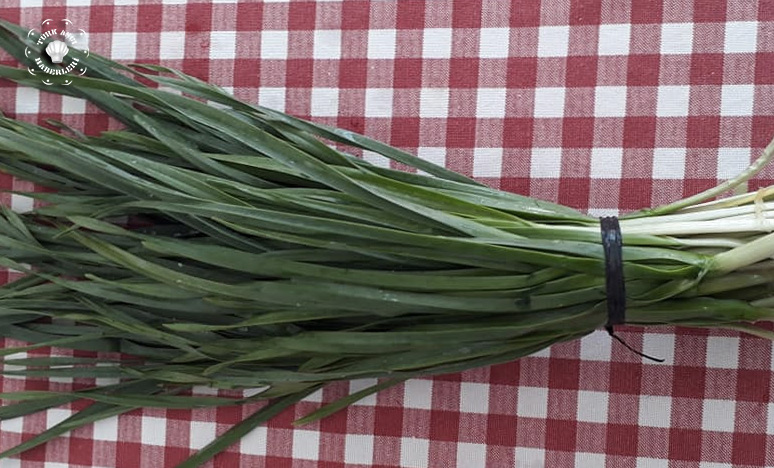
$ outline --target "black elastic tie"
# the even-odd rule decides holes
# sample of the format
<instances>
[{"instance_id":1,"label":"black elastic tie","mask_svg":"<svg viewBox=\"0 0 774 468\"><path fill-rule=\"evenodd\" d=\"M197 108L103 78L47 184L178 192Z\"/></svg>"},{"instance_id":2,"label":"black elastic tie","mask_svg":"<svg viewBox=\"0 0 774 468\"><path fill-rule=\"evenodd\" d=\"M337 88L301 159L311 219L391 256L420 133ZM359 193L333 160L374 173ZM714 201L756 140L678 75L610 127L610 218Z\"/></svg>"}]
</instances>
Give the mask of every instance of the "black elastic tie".
<instances>
[{"instance_id":1,"label":"black elastic tie","mask_svg":"<svg viewBox=\"0 0 774 468\"><path fill-rule=\"evenodd\" d=\"M625 286L623 270L622 247L622 238L619 223L617 217L602 217L600 221L602 243L604 251L608 318L605 328L610 332L613 326L625 323Z\"/></svg>"},{"instance_id":2,"label":"black elastic tie","mask_svg":"<svg viewBox=\"0 0 774 468\"><path fill-rule=\"evenodd\" d=\"M633 348L614 333L614 326L624 324L626 320L626 299L622 252L622 237L618 217L600 217L601 238L604 251L608 319L605 328L609 335L634 353L644 358L657 362L664 362L664 359L655 358L647 355Z\"/></svg>"}]
</instances>

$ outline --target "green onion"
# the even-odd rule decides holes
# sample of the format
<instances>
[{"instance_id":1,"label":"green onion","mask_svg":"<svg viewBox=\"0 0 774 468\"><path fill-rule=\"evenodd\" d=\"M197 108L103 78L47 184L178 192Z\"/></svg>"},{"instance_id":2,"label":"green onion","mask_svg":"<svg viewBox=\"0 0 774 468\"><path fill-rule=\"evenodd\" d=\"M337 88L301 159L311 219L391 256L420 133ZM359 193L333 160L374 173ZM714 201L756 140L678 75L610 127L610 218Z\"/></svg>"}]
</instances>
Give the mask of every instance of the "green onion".
<instances>
[{"instance_id":1,"label":"green onion","mask_svg":"<svg viewBox=\"0 0 774 468\"><path fill-rule=\"evenodd\" d=\"M194 408L271 401L180 466L195 466L210 459L255 427L329 382L361 378L381 378L379 384L323 407L298 421L306 424L346 407L356 400L416 376L447 373L514 360L560 342L581 338L606 325L605 261L597 219L564 206L492 189L468 178L358 134L318 124L236 100L220 88L174 70L148 65L127 67L94 54L84 57L72 51L89 69L68 86L46 86L22 68L0 67L0 76L17 83L87 100L124 124L126 129L88 136L55 122L64 133L0 116L0 170L51 189L44 193L24 193L43 202L29 214L0 210L0 265L27 273L22 279L0 287L0 335L31 344L0 351L6 358L3 374L36 377L98 377L119 379L119 383L65 393L29 391L2 395L17 402L0 409L0 419L15 418L82 399L93 404L42 434L0 454L0 458L15 455L80 426L142 407ZM774 157L774 142L747 171L713 189L662 207L622 216L628 324L727 328L771 339L773 332L754 323L774 320L774 187L711 201L751 178ZM128 354L129 358L10 358L14 353L46 346ZM27 65L24 47L40 47L26 42L24 29L4 21L0 28L0 46ZM244 399L188 395L197 384L222 389L264 389ZM372 151L421 172L412 173L373 166L354 155L361 150Z\"/></svg>"}]
</instances>

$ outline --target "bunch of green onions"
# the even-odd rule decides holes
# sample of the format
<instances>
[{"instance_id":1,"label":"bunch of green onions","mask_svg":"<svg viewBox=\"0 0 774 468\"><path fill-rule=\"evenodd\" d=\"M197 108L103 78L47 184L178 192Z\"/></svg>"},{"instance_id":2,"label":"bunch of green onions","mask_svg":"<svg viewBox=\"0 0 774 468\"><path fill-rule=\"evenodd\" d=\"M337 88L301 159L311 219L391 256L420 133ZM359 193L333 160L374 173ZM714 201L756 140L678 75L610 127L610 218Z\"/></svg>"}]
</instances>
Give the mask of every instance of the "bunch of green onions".
<instances>
[{"instance_id":1,"label":"bunch of green onions","mask_svg":"<svg viewBox=\"0 0 774 468\"><path fill-rule=\"evenodd\" d=\"M33 391L0 394L15 403L0 408L0 419L13 418L84 399L94 404L0 456L12 456L78 427L141 407L185 408L233 405L269 399L269 403L179 466L198 466L238 440L242 435L331 381L381 377L381 383L319 409L297 423L315 421L368 395L416 376L447 373L518 359L559 342L578 339L604 326L607 319L604 258L598 220L566 207L497 190L363 136L239 101L221 89L180 72L156 66L124 66L94 54L80 57L89 72L68 86L46 86L22 68L0 67L0 75L15 82L90 101L126 126L91 137L60 124L62 132L0 117L0 170L50 189L43 193L24 193L43 202L31 212L19 214L3 208L0 218L0 265L27 274L0 288L0 336L30 342L29 346L1 349L2 356L49 346L125 354L112 358L61 357L6 359L3 374L42 377L117 378L118 383L62 393ZM750 179L774 156L773 143L746 172L712 190L656 209L622 217L628 324L727 328L774 339L774 333L752 322L774 320L774 188L707 202ZM0 29L0 46L26 64L24 29L5 22ZM264 388L260 393L240 399L190 395L191 388L202 385L223 389ZM412 173L374 166L343 149L369 150L422 172Z\"/></svg>"}]
</instances>

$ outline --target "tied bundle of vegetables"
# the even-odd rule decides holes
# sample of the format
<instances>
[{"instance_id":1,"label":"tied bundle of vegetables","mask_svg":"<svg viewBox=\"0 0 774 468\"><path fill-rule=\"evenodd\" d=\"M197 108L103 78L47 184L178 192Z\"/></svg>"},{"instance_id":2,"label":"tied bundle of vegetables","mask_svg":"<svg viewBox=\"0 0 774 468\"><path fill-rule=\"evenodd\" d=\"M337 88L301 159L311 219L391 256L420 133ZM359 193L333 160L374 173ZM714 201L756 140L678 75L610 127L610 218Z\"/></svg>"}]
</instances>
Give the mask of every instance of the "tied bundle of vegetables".
<instances>
[{"instance_id":1,"label":"tied bundle of vegetables","mask_svg":"<svg viewBox=\"0 0 774 468\"><path fill-rule=\"evenodd\" d=\"M156 66L123 66L94 54L80 58L89 70L86 77L75 77L69 86L46 86L24 69L0 66L0 76L23 84L90 101L127 127L89 137L71 128L62 133L7 118L0 119L0 170L51 189L44 193L25 193L41 201L40 207L21 215L4 208L0 217L0 264L28 274L0 289L0 335L29 342L28 346L0 349L3 356L47 346L120 353L112 358L59 357L6 359L5 375L113 378L118 382L65 393L27 392L0 395L16 402L0 409L0 418L16 417L83 399L94 403L45 432L0 455L12 456L84 424L146 406L181 408L240 404L262 400L271 401L180 466L195 466L213 457L247 432L331 381L382 377L379 384L321 408L298 423L320 419L365 396L415 376L446 373L518 359L559 342L582 338L608 322L605 261L598 220L566 207L497 190L363 136L241 102L219 88L180 72ZM773 143L746 172L714 189L660 208L633 213L621 219L627 324L672 325L733 329L772 339L774 332L751 323L774 319L774 200L774 188L706 202L756 175L774 154ZM0 46L24 63L25 30L4 22ZM240 399L189 395L199 384L224 389L263 388L262 392ZM413 173L375 166L347 152L344 147L375 152L420 172Z\"/></svg>"}]
</instances>

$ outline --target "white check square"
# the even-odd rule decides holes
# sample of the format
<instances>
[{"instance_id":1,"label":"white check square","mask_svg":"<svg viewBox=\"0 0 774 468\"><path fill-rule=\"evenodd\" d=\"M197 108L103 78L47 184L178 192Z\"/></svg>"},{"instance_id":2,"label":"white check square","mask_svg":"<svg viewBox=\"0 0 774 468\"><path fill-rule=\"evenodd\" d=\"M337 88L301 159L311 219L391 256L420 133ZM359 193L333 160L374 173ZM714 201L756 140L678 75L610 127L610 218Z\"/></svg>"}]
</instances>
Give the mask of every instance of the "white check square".
<instances>
[{"instance_id":1,"label":"white check square","mask_svg":"<svg viewBox=\"0 0 774 468\"><path fill-rule=\"evenodd\" d=\"M234 59L236 56L236 31L212 31L210 34L210 59Z\"/></svg>"},{"instance_id":2,"label":"white check square","mask_svg":"<svg viewBox=\"0 0 774 468\"><path fill-rule=\"evenodd\" d=\"M268 430L266 426L258 426L246 435L240 440L240 452L245 454L258 455L266 455L267 451L267 432Z\"/></svg>"},{"instance_id":3,"label":"white check square","mask_svg":"<svg viewBox=\"0 0 774 468\"><path fill-rule=\"evenodd\" d=\"M654 148L652 167L652 179L660 179L683 180L685 172L686 148Z\"/></svg>"},{"instance_id":4,"label":"white check square","mask_svg":"<svg viewBox=\"0 0 774 468\"><path fill-rule=\"evenodd\" d=\"M395 57L396 47L396 29L383 29L381 30L368 30L367 59L392 59Z\"/></svg>"},{"instance_id":5,"label":"white check square","mask_svg":"<svg viewBox=\"0 0 774 468\"><path fill-rule=\"evenodd\" d=\"M711 336L707 338L707 344L705 366L712 368L737 369L739 361L739 355L740 339L735 337L721 337Z\"/></svg>"},{"instance_id":6,"label":"white check square","mask_svg":"<svg viewBox=\"0 0 774 468\"><path fill-rule=\"evenodd\" d=\"M671 366L674 362L675 340L675 335L670 333L643 333L643 339L642 352L647 355L656 356L664 360L664 362L646 361L647 365L664 366Z\"/></svg>"},{"instance_id":7,"label":"white check square","mask_svg":"<svg viewBox=\"0 0 774 468\"><path fill-rule=\"evenodd\" d=\"M534 106L534 117L539 118L556 118L563 117L564 113L565 94L566 90L562 87L547 87L535 89Z\"/></svg>"},{"instance_id":8,"label":"white check square","mask_svg":"<svg viewBox=\"0 0 774 468\"><path fill-rule=\"evenodd\" d=\"M141 440L142 444L147 445L166 446L166 420L162 418L143 416L141 418Z\"/></svg>"},{"instance_id":9,"label":"white check square","mask_svg":"<svg viewBox=\"0 0 774 468\"><path fill-rule=\"evenodd\" d=\"M509 53L510 28L482 28L480 31L479 54L480 58L507 58Z\"/></svg>"},{"instance_id":10,"label":"white check square","mask_svg":"<svg viewBox=\"0 0 774 468\"><path fill-rule=\"evenodd\" d=\"M724 53L755 53L757 45L757 39L758 23L754 21L741 21L737 22L725 22L724 49Z\"/></svg>"},{"instance_id":11,"label":"white check square","mask_svg":"<svg viewBox=\"0 0 774 468\"><path fill-rule=\"evenodd\" d=\"M393 109L393 89L389 88L368 88L365 92L365 117L391 117Z\"/></svg>"},{"instance_id":12,"label":"white check square","mask_svg":"<svg viewBox=\"0 0 774 468\"><path fill-rule=\"evenodd\" d=\"M479 88L477 91L477 97L476 118L497 118L501 119L505 117L506 97L506 88Z\"/></svg>"},{"instance_id":13,"label":"white check square","mask_svg":"<svg viewBox=\"0 0 774 468\"><path fill-rule=\"evenodd\" d=\"M419 409L432 409L432 380L416 379L410 379L404 383L404 407Z\"/></svg>"},{"instance_id":14,"label":"white check square","mask_svg":"<svg viewBox=\"0 0 774 468\"><path fill-rule=\"evenodd\" d=\"M489 407L489 385L481 383L465 382L460 383L460 411L470 413L487 414Z\"/></svg>"},{"instance_id":15,"label":"white check square","mask_svg":"<svg viewBox=\"0 0 774 468\"><path fill-rule=\"evenodd\" d=\"M672 399L670 397L650 395L641 395L639 399L639 426L666 428L670 427Z\"/></svg>"},{"instance_id":16,"label":"white check square","mask_svg":"<svg viewBox=\"0 0 774 468\"><path fill-rule=\"evenodd\" d=\"M569 45L569 26L541 26L538 30L538 57L562 57L567 56Z\"/></svg>"},{"instance_id":17,"label":"white check square","mask_svg":"<svg viewBox=\"0 0 774 468\"><path fill-rule=\"evenodd\" d=\"M590 173L591 178L600 179L619 179L622 173L623 157L623 148L612 148L596 147L592 149Z\"/></svg>"},{"instance_id":18,"label":"white check square","mask_svg":"<svg viewBox=\"0 0 774 468\"><path fill-rule=\"evenodd\" d=\"M545 450L536 448L516 447L514 452L515 458L515 468L528 468L545 467Z\"/></svg>"},{"instance_id":19,"label":"white check square","mask_svg":"<svg viewBox=\"0 0 774 468\"><path fill-rule=\"evenodd\" d=\"M112 41L111 46L111 58L114 60L136 60L137 32L114 32L111 36Z\"/></svg>"},{"instance_id":20,"label":"white check square","mask_svg":"<svg viewBox=\"0 0 774 468\"><path fill-rule=\"evenodd\" d=\"M86 100L84 99L67 96L62 96L62 114L84 114L86 109Z\"/></svg>"},{"instance_id":21,"label":"white check square","mask_svg":"<svg viewBox=\"0 0 774 468\"><path fill-rule=\"evenodd\" d=\"M452 30L448 28L427 28L423 30L423 42L422 57L426 59L447 59L451 57L452 37Z\"/></svg>"},{"instance_id":22,"label":"white check square","mask_svg":"<svg viewBox=\"0 0 774 468\"><path fill-rule=\"evenodd\" d=\"M721 116L753 116L753 110L755 90L755 85L723 85L721 92L721 107L720 112Z\"/></svg>"},{"instance_id":23,"label":"white check square","mask_svg":"<svg viewBox=\"0 0 774 468\"><path fill-rule=\"evenodd\" d=\"M642 457L638 457L636 463L636 468L669 468L669 460L662 459L658 458Z\"/></svg>"},{"instance_id":24,"label":"white check square","mask_svg":"<svg viewBox=\"0 0 774 468\"><path fill-rule=\"evenodd\" d=\"M352 434L347 434L345 437L345 463L350 464L370 465L373 463L374 445L374 436L370 435Z\"/></svg>"},{"instance_id":25,"label":"white check square","mask_svg":"<svg viewBox=\"0 0 774 468\"><path fill-rule=\"evenodd\" d=\"M16 89L15 100L15 112L19 114L39 113L40 97L40 91L36 89L25 87L20 87Z\"/></svg>"},{"instance_id":26,"label":"white check square","mask_svg":"<svg viewBox=\"0 0 774 468\"><path fill-rule=\"evenodd\" d=\"M296 429L293 432L293 441L292 456L294 459L307 460L318 460L319 456L320 433L316 431Z\"/></svg>"},{"instance_id":27,"label":"white check square","mask_svg":"<svg viewBox=\"0 0 774 468\"><path fill-rule=\"evenodd\" d=\"M313 116L330 117L334 117L338 115L339 94L339 88L313 88L311 91L311 113Z\"/></svg>"},{"instance_id":28,"label":"white check square","mask_svg":"<svg viewBox=\"0 0 774 468\"><path fill-rule=\"evenodd\" d=\"M370 387L372 387L378 383L378 379L357 379L349 382L349 394L353 394ZM377 402L376 394L372 394L353 403L354 406L375 406Z\"/></svg>"},{"instance_id":29,"label":"white check square","mask_svg":"<svg viewBox=\"0 0 774 468\"><path fill-rule=\"evenodd\" d=\"M165 60L183 59L185 55L185 39L186 35L184 31L163 31L160 33L159 52L159 58Z\"/></svg>"},{"instance_id":30,"label":"white check square","mask_svg":"<svg viewBox=\"0 0 774 468\"><path fill-rule=\"evenodd\" d=\"M262 59L277 59L282 60L288 57L288 31L271 31L262 31L260 34L261 45L260 46L260 54Z\"/></svg>"},{"instance_id":31,"label":"white check square","mask_svg":"<svg viewBox=\"0 0 774 468\"><path fill-rule=\"evenodd\" d=\"M424 468L428 466L429 456L429 440L410 437L403 437L401 440L401 450L400 459L401 467L412 468Z\"/></svg>"},{"instance_id":32,"label":"white check square","mask_svg":"<svg viewBox=\"0 0 774 468\"><path fill-rule=\"evenodd\" d=\"M559 178L561 171L561 164L562 148L533 148L532 153L530 172L531 178Z\"/></svg>"},{"instance_id":33,"label":"white check square","mask_svg":"<svg viewBox=\"0 0 774 468\"><path fill-rule=\"evenodd\" d=\"M341 58L341 47L342 39L340 30L315 30L314 35L313 57L316 59L337 59Z\"/></svg>"},{"instance_id":34,"label":"white check square","mask_svg":"<svg viewBox=\"0 0 774 468\"><path fill-rule=\"evenodd\" d=\"M190 426L190 431L189 446L193 449L200 449L202 448L214 440L216 436L216 430L217 426L215 422L191 421Z\"/></svg>"},{"instance_id":35,"label":"white check square","mask_svg":"<svg viewBox=\"0 0 774 468\"><path fill-rule=\"evenodd\" d=\"M657 98L657 108L656 115L659 117L685 117L688 115L690 99L690 87L686 85L681 85L677 86L662 86L658 87Z\"/></svg>"},{"instance_id":36,"label":"white check square","mask_svg":"<svg viewBox=\"0 0 774 468\"><path fill-rule=\"evenodd\" d=\"M734 427L736 402L732 400L703 399L702 424L702 430L707 431L730 432L734 432Z\"/></svg>"},{"instance_id":37,"label":"white check square","mask_svg":"<svg viewBox=\"0 0 774 468\"><path fill-rule=\"evenodd\" d=\"M661 28L661 54L667 55L678 54L690 54L692 50L693 38L693 31L694 27L693 23L664 23Z\"/></svg>"},{"instance_id":38,"label":"white check square","mask_svg":"<svg viewBox=\"0 0 774 468\"><path fill-rule=\"evenodd\" d=\"M605 333L601 332L597 332L585 337L580 340L580 359L587 361L609 361L611 356L611 338ZM606 213L594 213L593 216L606 216L611 215Z\"/></svg>"},{"instance_id":39,"label":"white check square","mask_svg":"<svg viewBox=\"0 0 774 468\"><path fill-rule=\"evenodd\" d=\"M578 421L597 423L607 423L608 415L608 406L609 394L605 392L591 391L578 391L577 416Z\"/></svg>"},{"instance_id":40,"label":"white check square","mask_svg":"<svg viewBox=\"0 0 774 468\"><path fill-rule=\"evenodd\" d=\"M446 148L440 147L418 147L417 150L417 156L422 159L433 163L440 166L445 166L446 160Z\"/></svg>"},{"instance_id":41,"label":"white check square","mask_svg":"<svg viewBox=\"0 0 774 468\"><path fill-rule=\"evenodd\" d=\"M502 174L503 152L503 148L474 148L473 167L473 177L500 177Z\"/></svg>"},{"instance_id":42,"label":"white check square","mask_svg":"<svg viewBox=\"0 0 774 468\"><path fill-rule=\"evenodd\" d=\"M420 91L420 117L425 118L446 118L448 115L449 101L449 88L422 88Z\"/></svg>"},{"instance_id":43,"label":"white check square","mask_svg":"<svg viewBox=\"0 0 774 468\"><path fill-rule=\"evenodd\" d=\"M487 447L485 444L458 442L457 445L457 458L456 462L458 467L482 467L486 466L486 451Z\"/></svg>"},{"instance_id":44,"label":"white check square","mask_svg":"<svg viewBox=\"0 0 774 468\"><path fill-rule=\"evenodd\" d=\"M548 396L548 388L522 386L518 388L517 407L517 416L522 417L544 418L547 416Z\"/></svg>"},{"instance_id":45,"label":"white check square","mask_svg":"<svg viewBox=\"0 0 774 468\"><path fill-rule=\"evenodd\" d=\"M606 463L606 455L599 453L579 452L575 454L575 467L581 468L584 467L604 467Z\"/></svg>"},{"instance_id":46,"label":"white check square","mask_svg":"<svg viewBox=\"0 0 774 468\"><path fill-rule=\"evenodd\" d=\"M110 417L112 418L103 419L98 421L93 424L93 439L98 440L114 442L118 441L118 417Z\"/></svg>"},{"instance_id":47,"label":"white check square","mask_svg":"<svg viewBox=\"0 0 774 468\"><path fill-rule=\"evenodd\" d=\"M598 53L601 56L605 56L628 55L629 50L631 24L602 24L599 28Z\"/></svg>"},{"instance_id":48,"label":"white check square","mask_svg":"<svg viewBox=\"0 0 774 468\"><path fill-rule=\"evenodd\" d=\"M741 148L727 147L718 149L717 179L731 179L737 176L749 166L751 153L750 148Z\"/></svg>"},{"instance_id":49,"label":"white check square","mask_svg":"<svg viewBox=\"0 0 774 468\"><path fill-rule=\"evenodd\" d=\"M284 111L286 106L286 88L282 87L263 87L259 89L258 98L259 105L265 107L280 111Z\"/></svg>"},{"instance_id":50,"label":"white check square","mask_svg":"<svg viewBox=\"0 0 774 468\"><path fill-rule=\"evenodd\" d=\"M624 86L600 86L595 88L594 117L623 117L626 115L627 93L627 88Z\"/></svg>"}]
</instances>

